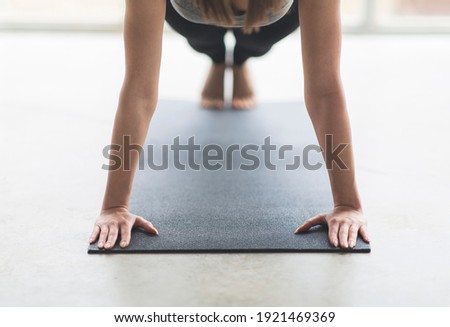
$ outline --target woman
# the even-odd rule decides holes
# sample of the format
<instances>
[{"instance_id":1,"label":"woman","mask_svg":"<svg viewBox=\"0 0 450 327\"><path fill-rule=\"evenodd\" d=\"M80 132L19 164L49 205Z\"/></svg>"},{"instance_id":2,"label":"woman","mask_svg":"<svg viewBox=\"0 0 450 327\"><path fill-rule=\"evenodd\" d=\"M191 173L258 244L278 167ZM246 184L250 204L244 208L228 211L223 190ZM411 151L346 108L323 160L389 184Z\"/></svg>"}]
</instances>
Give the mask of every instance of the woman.
<instances>
[{"instance_id":1,"label":"woman","mask_svg":"<svg viewBox=\"0 0 450 327\"><path fill-rule=\"evenodd\" d=\"M126 71L113 130L112 143L123 147L124 135L130 135L132 144L143 145L151 119L157 103L163 29L165 19L176 30L186 37L190 45L196 50L209 56L212 60L212 67L202 94L202 106L219 108L223 107L223 72L225 68L225 48L222 38L228 29L232 29L236 37L236 45L233 57L234 87L232 105L239 110L253 107L254 99L246 67L247 58L264 55L276 42L297 29L301 20L301 35L306 107L322 149L329 149L330 145L326 143L327 135L333 135L333 143L347 145L340 154L340 158L345 165L346 169L332 165L330 151L323 152L328 171L335 208L329 212L319 214L305 221L295 232L303 232L316 225L328 225L328 238L333 247L354 248L359 233L365 242L370 242L355 179L351 132L340 74L341 33L340 12L340 1L288 0L127 0L124 35L126 54ZM109 172L103 207L94 227L90 242L98 241L98 248L112 249L120 235L120 247L129 246L133 226L141 227L151 233L158 234L157 230L150 222L128 211L128 205L135 170L139 157L135 150L129 154L131 161L131 171L121 169ZM116 153L123 157L125 153Z\"/></svg>"}]
</instances>

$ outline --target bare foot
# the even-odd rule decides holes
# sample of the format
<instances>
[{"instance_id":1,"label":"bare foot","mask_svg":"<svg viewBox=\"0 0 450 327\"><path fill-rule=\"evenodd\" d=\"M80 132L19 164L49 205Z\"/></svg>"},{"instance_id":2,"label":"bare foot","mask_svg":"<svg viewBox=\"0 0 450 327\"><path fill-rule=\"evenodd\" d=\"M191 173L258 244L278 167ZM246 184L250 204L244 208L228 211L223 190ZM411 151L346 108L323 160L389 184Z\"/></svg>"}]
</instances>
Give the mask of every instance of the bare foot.
<instances>
[{"instance_id":1,"label":"bare foot","mask_svg":"<svg viewBox=\"0 0 450 327\"><path fill-rule=\"evenodd\" d=\"M233 66L233 78L234 82L233 87L232 103L232 107L236 109L252 109L255 105L255 98L253 88L251 81L250 75L246 62L242 66Z\"/></svg>"},{"instance_id":2,"label":"bare foot","mask_svg":"<svg viewBox=\"0 0 450 327\"><path fill-rule=\"evenodd\" d=\"M224 106L224 84L225 64L216 64L212 64L212 65L205 83L203 90L201 94L201 105L203 108L222 109Z\"/></svg>"}]
</instances>

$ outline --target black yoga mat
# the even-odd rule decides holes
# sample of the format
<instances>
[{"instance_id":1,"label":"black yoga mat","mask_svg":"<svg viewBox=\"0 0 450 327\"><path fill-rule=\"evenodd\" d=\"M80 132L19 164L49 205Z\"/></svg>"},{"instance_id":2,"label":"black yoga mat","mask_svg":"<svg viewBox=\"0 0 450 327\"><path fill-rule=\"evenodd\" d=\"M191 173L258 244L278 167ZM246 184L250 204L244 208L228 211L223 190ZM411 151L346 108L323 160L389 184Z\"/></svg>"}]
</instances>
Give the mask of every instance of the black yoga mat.
<instances>
[{"instance_id":1,"label":"black yoga mat","mask_svg":"<svg viewBox=\"0 0 450 327\"><path fill-rule=\"evenodd\" d=\"M140 168L136 173L130 204L130 211L151 221L159 232L159 236L153 236L139 229L134 229L130 246L123 250L118 244L111 250L98 250L96 243L89 246L88 253L192 252L370 252L370 246L358 238L356 247L352 249L335 248L329 244L326 226L316 226L306 233L294 234L295 229L305 220L315 215L332 209L332 200L327 173L321 154L317 150L317 142L310 120L302 103L265 103L250 111L240 111L225 109L221 111L200 109L194 102L160 100L150 127L144 153L141 157ZM177 137L182 150L176 150ZM163 167L166 161L169 168Z\"/></svg>"}]
</instances>

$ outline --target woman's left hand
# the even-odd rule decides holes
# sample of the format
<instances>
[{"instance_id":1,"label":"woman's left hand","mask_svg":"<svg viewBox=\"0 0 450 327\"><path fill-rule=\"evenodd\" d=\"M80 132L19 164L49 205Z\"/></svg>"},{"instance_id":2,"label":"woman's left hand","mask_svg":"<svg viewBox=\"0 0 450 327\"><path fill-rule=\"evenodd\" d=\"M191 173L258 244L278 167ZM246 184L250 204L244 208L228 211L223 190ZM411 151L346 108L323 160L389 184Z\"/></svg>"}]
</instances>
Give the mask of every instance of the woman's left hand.
<instances>
[{"instance_id":1,"label":"woman's left hand","mask_svg":"<svg viewBox=\"0 0 450 327\"><path fill-rule=\"evenodd\" d=\"M316 225L328 225L328 236L331 244L336 247L339 245L343 248L352 248L356 245L356 241L359 233L364 241L370 243L367 228L367 222L364 218L362 210L346 206L338 206L328 213L320 214L305 221L294 233L298 233L306 231Z\"/></svg>"}]
</instances>

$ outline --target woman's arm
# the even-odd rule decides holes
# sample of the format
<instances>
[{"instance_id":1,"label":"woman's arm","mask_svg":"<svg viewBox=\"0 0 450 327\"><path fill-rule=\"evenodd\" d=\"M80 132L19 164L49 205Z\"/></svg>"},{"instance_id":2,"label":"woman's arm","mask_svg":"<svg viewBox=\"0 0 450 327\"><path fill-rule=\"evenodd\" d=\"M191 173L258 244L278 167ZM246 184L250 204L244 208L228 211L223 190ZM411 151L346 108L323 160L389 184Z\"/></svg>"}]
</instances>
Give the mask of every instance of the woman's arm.
<instances>
[{"instance_id":1,"label":"woman's arm","mask_svg":"<svg viewBox=\"0 0 450 327\"><path fill-rule=\"evenodd\" d=\"M90 240L91 244L99 238L98 247L109 249L113 247L120 233L122 248L130 243L131 228L135 225L157 234L157 230L147 221L128 212L128 206L134 175L139 158L138 151L124 152L124 137L129 135L129 142L142 147L146 137L149 124L157 104L163 29L166 6L166 0L127 0L126 7L124 34L126 66L126 71L115 119L112 138L112 145L119 145L121 150L113 154L121 158L121 165L119 169L109 171L107 184L101 213L95 224ZM124 170L124 163L128 159L130 163L128 170Z\"/></svg>"},{"instance_id":2,"label":"woman's arm","mask_svg":"<svg viewBox=\"0 0 450 327\"><path fill-rule=\"evenodd\" d=\"M329 213L318 215L306 221L296 232L304 231L317 224L329 224L329 241L335 246L339 245L345 248L354 246L359 232L365 241L368 243L367 224L363 217L362 206L356 185L350 125L346 107L346 103L340 74L341 36L340 7L340 0L326 0L322 1L310 0L299 0L299 17L301 24L301 33L305 88L305 100L308 112L312 122L327 165L334 203L334 210ZM334 151L341 144L347 146L339 153L339 157L347 168L343 169L335 162L333 163L330 151ZM326 135L332 135L332 144L326 142Z\"/></svg>"}]
</instances>

